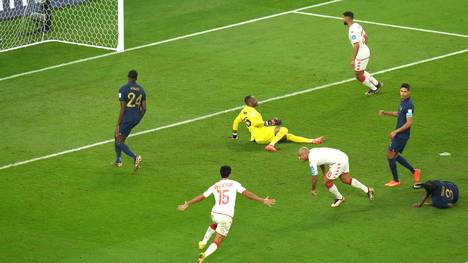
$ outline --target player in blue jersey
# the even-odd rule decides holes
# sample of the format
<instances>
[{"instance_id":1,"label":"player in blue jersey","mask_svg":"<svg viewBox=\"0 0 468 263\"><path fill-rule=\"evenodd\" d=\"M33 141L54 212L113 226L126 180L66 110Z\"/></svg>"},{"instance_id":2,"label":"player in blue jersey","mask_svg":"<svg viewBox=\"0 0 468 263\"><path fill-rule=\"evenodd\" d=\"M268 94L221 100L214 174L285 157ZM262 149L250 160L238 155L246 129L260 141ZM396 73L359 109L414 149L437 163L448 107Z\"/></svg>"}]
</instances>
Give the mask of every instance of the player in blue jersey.
<instances>
[{"instance_id":1,"label":"player in blue jersey","mask_svg":"<svg viewBox=\"0 0 468 263\"><path fill-rule=\"evenodd\" d=\"M412 173L414 180L414 188L421 188L420 177L421 172L420 169L416 169L401 155L410 137L410 131L413 123L414 105L410 95L410 85L406 83L403 83L400 88L400 94L401 100L399 106L398 111L394 112L389 112L382 110L378 111L380 116L389 116L398 117L397 122L396 129L390 132L389 136L391 140L387 155L389 166L394 179L384 185L389 187L395 187L400 185L400 181L398 176L396 163L398 162Z\"/></svg>"},{"instance_id":2,"label":"player in blue jersey","mask_svg":"<svg viewBox=\"0 0 468 263\"><path fill-rule=\"evenodd\" d=\"M132 130L141 120L145 114L146 110L146 95L144 89L136 82L138 75L137 71L131 70L128 74L128 83L121 87L119 91L120 111L115 131L115 146L116 158L114 165L118 167L122 167L122 160L121 155L122 151L134 160L134 169L137 170L141 167L141 163L142 159L140 155L135 155L125 143L126 138L128 137Z\"/></svg>"},{"instance_id":3,"label":"player in blue jersey","mask_svg":"<svg viewBox=\"0 0 468 263\"><path fill-rule=\"evenodd\" d=\"M418 208L424 205L431 205L438 208L451 208L458 201L459 193L458 187L454 183L447 181L434 180L425 182L423 187L427 191L420 203L413 204L413 207ZM430 196L433 202L430 203L425 203Z\"/></svg>"}]
</instances>

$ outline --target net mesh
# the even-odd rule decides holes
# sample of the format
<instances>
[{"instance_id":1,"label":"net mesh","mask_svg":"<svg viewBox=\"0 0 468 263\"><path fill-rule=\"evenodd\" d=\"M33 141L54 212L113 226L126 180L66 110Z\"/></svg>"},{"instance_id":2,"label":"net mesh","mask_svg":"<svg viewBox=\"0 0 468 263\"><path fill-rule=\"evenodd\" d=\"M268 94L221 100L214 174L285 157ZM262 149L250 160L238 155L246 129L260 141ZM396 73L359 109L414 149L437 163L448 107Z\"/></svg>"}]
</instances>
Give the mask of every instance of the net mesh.
<instances>
[{"instance_id":1,"label":"net mesh","mask_svg":"<svg viewBox=\"0 0 468 263\"><path fill-rule=\"evenodd\" d=\"M117 0L0 0L0 52L14 48L46 41L51 41L55 40L67 42L114 49L118 46L118 4Z\"/></svg>"}]
</instances>

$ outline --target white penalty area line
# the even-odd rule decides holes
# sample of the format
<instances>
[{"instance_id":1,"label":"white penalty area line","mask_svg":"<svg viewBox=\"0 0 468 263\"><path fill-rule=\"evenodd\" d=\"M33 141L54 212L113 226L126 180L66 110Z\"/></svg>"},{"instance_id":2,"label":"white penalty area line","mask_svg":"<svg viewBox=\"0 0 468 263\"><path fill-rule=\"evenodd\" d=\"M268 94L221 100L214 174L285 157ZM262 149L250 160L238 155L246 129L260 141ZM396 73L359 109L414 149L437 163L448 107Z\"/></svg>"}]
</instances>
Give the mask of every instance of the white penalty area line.
<instances>
[{"instance_id":1,"label":"white penalty area line","mask_svg":"<svg viewBox=\"0 0 468 263\"><path fill-rule=\"evenodd\" d=\"M413 27L396 25L383 23L370 21L362 20L355 19L354 21L365 24L369 24L387 27L402 29L409 30L418 31L422 32L438 34L452 36L466 38L468 38L468 35L461 34L457 33L446 32L433 30L418 28ZM313 16L323 18L342 20L342 17L331 16L327 15L318 14L314 13L304 12L298 10L291 13L297 14Z\"/></svg>"},{"instance_id":2,"label":"white penalty area line","mask_svg":"<svg viewBox=\"0 0 468 263\"><path fill-rule=\"evenodd\" d=\"M126 49L121 52L113 52L95 56L76 60L64 63L42 68L35 70L29 71L8 76L0 78L0 82L3 81L29 75L54 69L68 66L85 62L120 54L137 50L145 48L159 45L205 34L223 30L232 28L244 25L285 15L295 12L340 2L343 0L334 0L307 6L300 8L292 10L261 17L232 24L224 26L185 35L164 40L151 43L130 48Z\"/></svg>"},{"instance_id":3,"label":"white penalty area line","mask_svg":"<svg viewBox=\"0 0 468 263\"><path fill-rule=\"evenodd\" d=\"M132 137L155 132L203 120L227 113L242 109L242 106L232 108L228 109L190 119L147 130L142 131L129 135ZM59 156L87 149L114 142L114 139L111 139L71 149L48 155L6 165L0 167L0 170L23 165L37 161L48 159ZM355 80L355 78L351 78L323 85L283 95L274 97L260 101L259 103L262 104L295 96L331 87L350 82ZM372 73L373 75L377 75L405 68L453 56L468 52L468 48L460 51L453 52L438 56L390 68L382 70Z\"/></svg>"}]
</instances>

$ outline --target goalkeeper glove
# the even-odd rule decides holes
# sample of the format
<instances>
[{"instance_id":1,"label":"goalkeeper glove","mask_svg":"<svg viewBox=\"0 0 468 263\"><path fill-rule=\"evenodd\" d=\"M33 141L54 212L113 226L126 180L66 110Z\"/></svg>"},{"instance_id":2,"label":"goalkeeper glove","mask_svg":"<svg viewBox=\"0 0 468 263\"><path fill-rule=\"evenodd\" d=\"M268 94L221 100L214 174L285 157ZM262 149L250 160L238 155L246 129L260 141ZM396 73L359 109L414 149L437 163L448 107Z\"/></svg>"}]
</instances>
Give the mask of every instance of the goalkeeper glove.
<instances>
[{"instance_id":1,"label":"goalkeeper glove","mask_svg":"<svg viewBox=\"0 0 468 263\"><path fill-rule=\"evenodd\" d=\"M267 126L277 126L281 125L282 121L280 119L276 118L274 118L274 119L266 121L265 121L264 125Z\"/></svg>"},{"instance_id":2,"label":"goalkeeper glove","mask_svg":"<svg viewBox=\"0 0 468 263\"><path fill-rule=\"evenodd\" d=\"M233 139L237 139L238 135L236 130L235 133L233 130L232 135L231 139L232 138Z\"/></svg>"}]
</instances>

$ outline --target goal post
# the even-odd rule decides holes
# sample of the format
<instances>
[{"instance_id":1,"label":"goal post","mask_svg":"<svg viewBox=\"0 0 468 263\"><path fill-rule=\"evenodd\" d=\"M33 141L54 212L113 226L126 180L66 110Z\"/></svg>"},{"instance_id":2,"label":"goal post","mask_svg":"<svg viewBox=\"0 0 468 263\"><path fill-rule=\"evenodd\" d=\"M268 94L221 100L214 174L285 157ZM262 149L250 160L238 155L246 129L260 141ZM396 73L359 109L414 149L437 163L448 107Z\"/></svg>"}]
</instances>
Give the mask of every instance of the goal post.
<instances>
[{"instance_id":1,"label":"goal post","mask_svg":"<svg viewBox=\"0 0 468 263\"><path fill-rule=\"evenodd\" d=\"M0 53L37 44L49 42L58 42L119 51L124 51L124 0L0 0Z\"/></svg>"}]
</instances>

